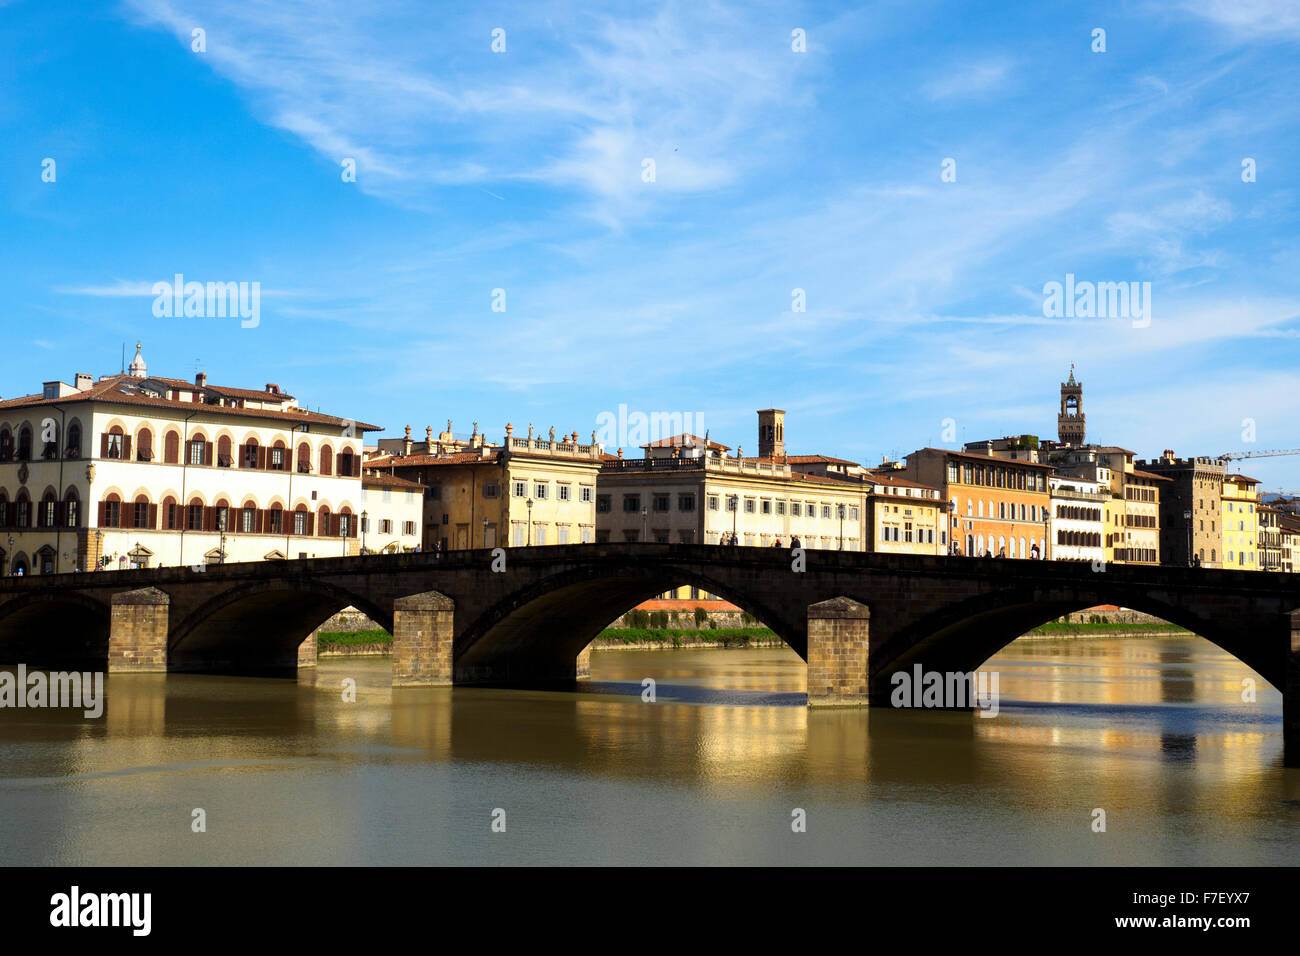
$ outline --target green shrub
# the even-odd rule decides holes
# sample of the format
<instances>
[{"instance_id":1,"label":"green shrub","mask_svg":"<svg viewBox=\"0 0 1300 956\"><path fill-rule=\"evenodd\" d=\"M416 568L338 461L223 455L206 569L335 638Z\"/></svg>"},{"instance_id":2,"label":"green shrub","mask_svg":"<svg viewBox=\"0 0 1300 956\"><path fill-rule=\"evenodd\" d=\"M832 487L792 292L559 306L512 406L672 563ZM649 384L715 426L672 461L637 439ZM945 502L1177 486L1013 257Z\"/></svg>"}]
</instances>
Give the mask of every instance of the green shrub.
<instances>
[{"instance_id":1,"label":"green shrub","mask_svg":"<svg viewBox=\"0 0 1300 956\"><path fill-rule=\"evenodd\" d=\"M694 620L697 627L702 626L707 619L708 621L708 613L703 607L697 606L694 610Z\"/></svg>"}]
</instances>

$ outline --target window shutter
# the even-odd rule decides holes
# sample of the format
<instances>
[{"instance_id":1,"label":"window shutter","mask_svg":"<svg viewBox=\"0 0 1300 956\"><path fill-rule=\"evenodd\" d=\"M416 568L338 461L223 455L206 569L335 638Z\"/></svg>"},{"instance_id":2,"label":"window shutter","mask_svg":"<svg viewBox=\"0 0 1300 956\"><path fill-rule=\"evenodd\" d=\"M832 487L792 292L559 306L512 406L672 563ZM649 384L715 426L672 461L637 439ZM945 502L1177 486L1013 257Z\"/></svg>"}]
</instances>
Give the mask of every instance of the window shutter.
<instances>
[{"instance_id":1,"label":"window shutter","mask_svg":"<svg viewBox=\"0 0 1300 956\"><path fill-rule=\"evenodd\" d=\"M122 440L122 460L127 461L131 460L131 454L132 440L130 435L125 435L124 433Z\"/></svg>"},{"instance_id":2,"label":"window shutter","mask_svg":"<svg viewBox=\"0 0 1300 956\"><path fill-rule=\"evenodd\" d=\"M211 466L213 462L213 443L205 441L203 447L202 463L206 466Z\"/></svg>"},{"instance_id":3,"label":"window shutter","mask_svg":"<svg viewBox=\"0 0 1300 956\"><path fill-rule=\"evenodd\" d=\"M258 445L257 448L257 457L256 455L257 467L260 471L266 469L266 463L267 459L265 446Z\"/></svg>"},{"instance_id":4,"label":"window shutter","mask_svg":"<svg viewBox=\"0 0 1300 956\"><path fill-rule=\"evenodd\" d=\"M108 447L109 437L107 433L101 433L101 437L100 458L103 459L108 457Z\"/></svg>"},{"instance_id":5,"label":"window shutter","mask_svg":"<svg viewBox=\"0 0 1300 956\"><path fill-rule=\"evenodd\" d=\"M334 470L337 475L341 477L344 476L342 469L342 453L337 453L335 457L335 466Z\"/></svg>"},{"instance_id":6,"label":"window shutter","mask_svg":"<svg viewBox=\"0 0 1300 956\"><path fill-rule=\"evenodd\" d=\"M102 500L98 503L97 526L101 527L105 526L106 510L106 503Z\"/></svg>"},{"instance_id":7,"label":"window shutter","mask_svg":"<svg viewBox=\"0 0 1300 956\"><path fill-rule=\"evenodd\" d=\"M246 450L248 446L245 444L240 444L238 447L238 458L236 464L235 462L236 467L242 468L246 467L245 463L246 459Z\"/></svg>"},{"instance_id":8,"label":"window shutter","mask_svg":"<svg viewBox=\"0 0 1300 956\"><path fill-rule=\"evenodd\" d=\"M149 504L147 511L147 527L150 529L157 529L158 524L157 519L157 504Z\"/></svg>"}]
</instances>

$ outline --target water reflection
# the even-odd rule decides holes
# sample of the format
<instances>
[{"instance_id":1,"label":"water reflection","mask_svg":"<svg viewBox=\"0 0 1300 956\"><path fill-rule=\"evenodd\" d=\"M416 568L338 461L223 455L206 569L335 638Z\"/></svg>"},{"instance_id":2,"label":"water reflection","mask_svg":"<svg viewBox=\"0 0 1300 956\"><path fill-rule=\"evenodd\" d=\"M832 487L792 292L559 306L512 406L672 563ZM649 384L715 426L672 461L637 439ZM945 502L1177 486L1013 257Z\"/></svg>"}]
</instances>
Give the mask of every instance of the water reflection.
<instances>
[{"instance_id":1,"label":"water reflection","mask_svg":"<svg viewBox=\"0 0 1300 956\"><path fill-rule=\"evenodd\" d=\"M1281 695L1260 681L1257 704L1240 700L1245 667L1199 638L1017 642L985 665L1000 674L1000 714L988 720L971 713L804 708L804 665L788 649L604 652L593 655L592 680L569 692L467 688L391 688L386 659L336 659L302 671L296 681L179 675L110 677L104 718L92 722L71 711L0 710L0 840L4 863L291 863L550 862L1293 863L1300 812L1300 772L1281 769ZM488 825L493 808L507 809L508 835L492 835ZM808 810L809 832L793 835L788 822L795 806ZM193 807L208 811L209 833L189 832ZM1100 806L1108 813L1108 834L1092 833L1091 812ZM656 703L641 700L645 677L656 681Z\"/></svg>"}]
</instances>

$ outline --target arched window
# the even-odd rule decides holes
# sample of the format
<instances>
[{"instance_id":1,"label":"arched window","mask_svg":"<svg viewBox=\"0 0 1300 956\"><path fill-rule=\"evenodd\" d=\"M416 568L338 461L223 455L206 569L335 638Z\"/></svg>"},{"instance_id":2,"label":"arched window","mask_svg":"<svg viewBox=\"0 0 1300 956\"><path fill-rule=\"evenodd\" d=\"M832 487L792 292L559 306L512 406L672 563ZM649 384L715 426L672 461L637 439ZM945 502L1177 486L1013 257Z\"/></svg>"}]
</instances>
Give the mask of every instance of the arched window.
<instances>
[{"instance_id":1,"label":"arched window","mask_svg":"<svg viewBox=\"0 0 1300 956\"><path fill-rule=\"evenodd\" d=\"M82 431L80 423L74 422L68 426L65 444L65 457L73 459L78 459L81 457Z\"/></svg>"},{"instance_id":2,"label":"arched window","mask_svg":"<svg viewBox=\"0 0 1300 956\"><path fill-rule=\"evenodd\" d=\"M321 447L319 455L319 474L323 476L331 476L333 473L333 453L332 448L328 443Z\"/></svg>"},{"instance_id":3,"label":"arched window","mask_svg":"<svg viewBox=\"0 0 1300 956\"><path fill-rule=\"evenodd\" d=\"M32 446L32 431L29 425L24 424L20 429L18 439L17 460L22 461L29 461L31 458Z\"/></svg>"},{"instance_id":4,"label":"arched window","mask_svg":"<svg viewBox=\"0 0 1300 956\"><path fill-rule=\"evenodd\" d=\"M13 436L11 430L7 427L0 429L0 461L6 462L12 460L14 452Z\"/></svg>"},{"instance_id":5,"label":"arched window","mask_svg":"<svg viewBox=\"0 0 1300 956\"><path fill-rule=\"evenodd\" d=\"M295 508L293 515L292 535L304 536L310 534L310 516L305 505L301 504Z\"/></svg>"},{"instance_id":6,"label":"arched window","mask_svg":"<svg viewBox=\"0 0 1300 956\"><path fill-rule=\"evenodd\" d=\"M329 506L321 506L318 512L317 529L316 533L320 536L329 536L331 532L331 516Z\"/></svg>"},{"instance_id":7,"label":"arched window","mask_svg":"<svg viewBox=\"0 0 1300 956\"><path fill-rule=\"evenodd\" d=\"M240 464L240 468L256 469L262 467L262 460L259 445L255 438L251 438L246 444L241 445Z\"/></svg>"},{"instance_id":8,"label":"arched window","mask_svg":"<svg viewBox=\"0 0 1300 956\"><path fill-rule=\"evenodd\" d=\"M122 527L121 498L115 493L110 493L100 504L98 526L103 527Z\"/></svg>"},{"instance_id":9,"label":"arched window","mask_svg":"<svg viewBox=\"0 0 1300 956\"><path fill-rule=\"evenodd\" d=\"M300 473L310 473L311 469L311 456L310 447L307 442L301 442L298 447L297 452L297 471Z\"/></svg>"},{"instance_id":10,"label":"arched window","mask_svg":"<svg viewBox=\"0 0 1300 956\"><path fill-rule=\"evenodd\" d=\"M166 432L164 440L164 462L171 464L178 464L180 460L180 433L174 430Z\"/></svg>"},{"instance_id":11,"label":"arched window","mask_svg":"<svg viewBox=\"0 0 1300 956\"><path fill-rule=\"evenodd\" d=\"M226 435L219 436L217 444L217 466L225 468L232 467L233 463L232 450L232 442L230 437Z\"/></svg>"},{"instance_id":12,"label":"arched window","mask_svg":"<svg viewBox=\"0 0 1300 956\"><path fill-rule=\"evenodd\" d=\"M136 497L133 505L131 519L131 526L138 529L148 529L154 526L150 519L152 508L146 495L142 494Z\"/></svg>"},{"instance_id":13,"label":"arched window","mask_svg":"<svg viewBox=\"0 0 1300 956\"><path fill-rule=\"evenodd\" d=\"M162 504L163 513L162 520L162 526L164 530L179 530L180 526L180 518L177 500L171 495L164 497Z\"/></svg>"},{"instance_id":14,"label":"arched window","mask_svg":"<svg viewBox=\"0 0 1300 956\"><path fill-rule=\"evenodd\" d=\"M76 528L80 526L80 504L78 494L75 487L70 487L65 494L63 506L64 514L64 526L68 528Z\"/></svg>"},{"instance_id":15,"label":"arched window","mask_svg":"<svg viewBox=\"0 0 1300 956\"><path fill-rule=\"evenodd\" d=\"M357 477L355 466L355 457L353 453L350 449L346 449L339 455L339 461L338 474L342 477Z\"/></svg>"},{"instance_id":16,"label":"arched window","mask_svg":"<svg viewBox=\"0 0 1300 956\"><path fill-rule=\"evenodd\" d=\"M0 528L4 528L9 527L11 515L10 503L9 503L6 492L0 491ZM2 571L3 567L0 567L0 571Z\"/></svg>"},{"instance_id":17,"label":"arched window","mask_svg":"<svg viewBox=\"0 0 1300 956\"><path fill-rule=\"evenodd\" d=\"M257 533L260 529L258 518L258 510L254 501L250 499L244 503L240 513L240 532L248 534Z\"/></svg>"},{"instance_id":18,"label":"arched window","mask_svg":"<svg viewBox=\"0 0 1300 956\"><path fill-rule=\"evenodd\" d=\"M202 432L195 432L187 443L186 464L190 466L206 466L212 464L212 446Z\"/></svg>"},{"instance_id":19,"label":"arched window","mask_svg":"<svg viewBox=\"0 0 1300 956\"><path fill-rule=\"evenodd\" d=\"M204 529L204 507L201 500L196 497L191 500L186 510L186 530L193 531L200 531Z\"/></svg>"},{"instance_id":20,"label":"arched window","mask_svg":"<svg viewBox=\"0 0 1300 956\"><path fill-rule=\"evenodd\" d=\"M153 451L152 446L153 438L152 431L147 427L141 429L138 433L136 439L136 460L140 462L151 462L153 459Z\"/></svg>"},{"instance_id":21,"label":"arched window","mask_svg":"<svg viewBox=\"0 0 1300 956\"><path fill-rule=\"evenodd\" d=\"M280 471L285 471L289 470L288 451L284 442L280 440L276 440L269 450L267 461L267 466L269 470Z\"/></svg>"},{"instance_id":22,"label":"arched window","mask_svg":"<svg viewBox=\"0 0 1300 956\"><path fill-rule=\"evenodd\" d=\"M48 460L58 459L59 455L59 440L58 423L50 419L51 431L46 432L43 427L42 434L42 447L41 458ZM44 440L47 434L49 435L49 441Z\"/></svg>"},{"instance_id":23,"label":"arched window","mask_svg":"<svg viewBox=\"0 0 1300 956\"><path fill-rule=\"evenodd\" d=\"M266 521L264 531L270 534L284 534L284 511L283 506L274 503L265 514Z\"/></svg>"},{"instance_id":24,"label":"arched window","mask_svg":"<svg viewBox=\"0 0 1300 956\"><path fill-rule=\"evenodd\" d=\"M230 508L229 503L225 498L219 498L215 505L212 524L213 530L229 532L234 530L231 524Z\"/></svg>"},{"instance_id":25,"label":"arched window","mask_svg":"<svg viewBox=\"0 0 1300 956\"><path fill-rule=\"evenodd\" d=\"M101 434L101 444L100 455L101 459L124 460L129 460L130 450L130 440L120 425L114 425L106 432Z\"/></svg>"},{"instance_id":26,"label":"arched window","mask_svg":"<svg viewBox=\"0 0 1300 956\"><path fill-rule=\"evenodd\" d=\"M41 500L37 516L37 526L43 528L54 528L58 526L58 501L56 493L52 488L45 492Z\"/></svg>"}]
</instances>

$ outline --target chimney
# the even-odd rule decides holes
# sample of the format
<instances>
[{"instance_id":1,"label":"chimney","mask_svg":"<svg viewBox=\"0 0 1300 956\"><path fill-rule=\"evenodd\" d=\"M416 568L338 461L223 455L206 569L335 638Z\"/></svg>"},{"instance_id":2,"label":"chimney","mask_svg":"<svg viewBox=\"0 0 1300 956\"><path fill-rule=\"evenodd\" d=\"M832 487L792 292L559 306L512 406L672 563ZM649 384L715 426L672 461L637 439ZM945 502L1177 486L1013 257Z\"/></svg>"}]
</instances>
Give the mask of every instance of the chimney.
<instances>
[{"instance_id":1,"label":"chimney","mask_svg":"<svg viewBox=\"0 0 1300 956\"><path fill-rule=\"evenodd\" d=\"M206 373L198 372L195 377L195 385L200 388L206 387L207 378Z\"/></svg>"},{"instance_id":2,"label":"chimney","mask_svg":"<svg viewBox=\"0 0 1300 956\"><path fill-rule=\"evenodd\" d=\"M280 391L278 384L271 383L267 383L265 387L266 392L272 394L278 395Z\"/></svg>"},{"instance_id":3,"label":"chimney","mask_svg":"<svg viewBox=\"0 0 1300 956\"><path fill-rule=\"evenodd\" d=\"M91 375L86 373L76 373L75 378L75 386L78 391L85 391L90 389L94 383Z\"/></svg>"}]
</instances>

